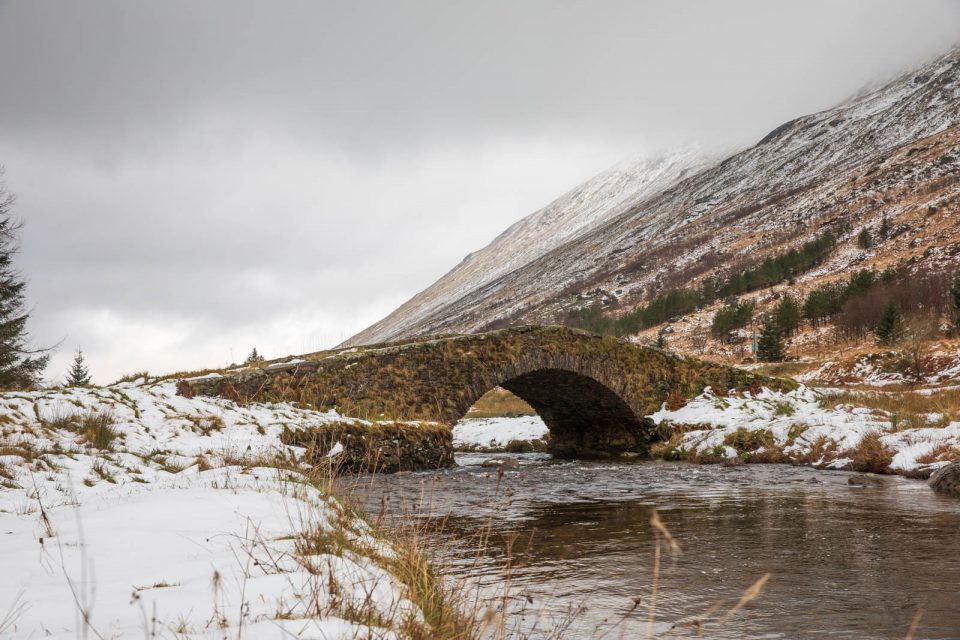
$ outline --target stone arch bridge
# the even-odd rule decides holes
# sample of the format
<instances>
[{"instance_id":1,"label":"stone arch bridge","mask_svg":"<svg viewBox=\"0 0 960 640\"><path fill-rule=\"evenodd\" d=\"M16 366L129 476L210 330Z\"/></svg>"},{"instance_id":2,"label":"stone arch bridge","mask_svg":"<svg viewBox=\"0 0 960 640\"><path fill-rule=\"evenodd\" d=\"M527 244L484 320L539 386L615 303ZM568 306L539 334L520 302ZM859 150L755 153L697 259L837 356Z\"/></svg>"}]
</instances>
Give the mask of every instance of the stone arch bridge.
<instances>
[{"instance_id":1,"label":"stone arch bridge","mask_svg":"<svg viewBox=\"0 0 960 640\"><path fill-rule=\"evenodd\" d=\"M659 409L668 396L692 397L708 386L720 389L745 389L755 385L782 386L786 381L763 379L744 371L693 359L682 358L657 349L642 347L611 337L601 337L561 326L513 328L481 334L434 337L316 354L233 373L220 378L204 378L188 381L189 393L224 396L240 401L296 401L323 408L335 408L344 415L372 420L426 420L454 425L484 393L499 385L531 404L549 428L552 453L564 457L612 456L631 452L643 455L656 437L654 426L645 416Z\"/></svg>"}]
</instances>

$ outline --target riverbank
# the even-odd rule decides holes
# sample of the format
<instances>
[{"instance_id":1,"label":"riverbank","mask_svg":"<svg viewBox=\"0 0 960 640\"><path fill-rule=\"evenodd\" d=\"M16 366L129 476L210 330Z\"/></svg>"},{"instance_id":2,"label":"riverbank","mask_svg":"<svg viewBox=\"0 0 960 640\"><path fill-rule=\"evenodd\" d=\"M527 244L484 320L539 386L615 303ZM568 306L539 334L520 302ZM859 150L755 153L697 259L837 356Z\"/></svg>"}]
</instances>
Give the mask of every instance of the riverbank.
<instances>
[{"instance_id":1,"label":"riverbank","mask_svg":"<svg viewBox=\"0 0 960 640\"><path fill-rule=\"evenodd\" d=\"M935 470L960 458L960 391L953 387L893 391L821 389L801 387L795 391L781 392L764 389L756 394L719 394L708 388L696 398L671 408L665 407L648 417L657 424L663 440L652 448L652 455L661 459L709 463L765 462L799 464L822 468L906 475L925 479Z\"/></svg>"},{"instance_id":2,"label":"riverbank","mask_svg":"<svg viewBox=\"0 0 960 640\"><path fill-rule=\"evenodd\" d=\"M709 388L695 398L677 403L647 416L656 426L662 440L651 447L652 457L670 461L684 461L704 464L775 463L800 464L820 468L894 474L924 479L949 462L960 459L960 389L950 386L938 388L902 389L818 389L803 387L787 392L762 389L755 393L717 393ZM543 450L550 436L547 427L537 416L462 419L454 428L454 448L460 452L519 453Z\"/></svg>"},{"instance_id":3,"label":"riverbank","mask_svg":"<svg viewBox=\"0 0 960 640\"><path fill-rule=\"evenodd\" d=\"M462 613L419 542L396 531L380 531L336 493L330 466L302 464L306 449L284 445L279 438L284 429L343 421L343 416L281 404L241 406L224 399L178 397L174 382L141 380L99 388L76 388L0 394L0 522L5 535L0 551L0 631L15 638L152 636L209 637L276 634L307 638L399 637L411 638L458 637L474 623Z\"/></svg>"}]
</instances>

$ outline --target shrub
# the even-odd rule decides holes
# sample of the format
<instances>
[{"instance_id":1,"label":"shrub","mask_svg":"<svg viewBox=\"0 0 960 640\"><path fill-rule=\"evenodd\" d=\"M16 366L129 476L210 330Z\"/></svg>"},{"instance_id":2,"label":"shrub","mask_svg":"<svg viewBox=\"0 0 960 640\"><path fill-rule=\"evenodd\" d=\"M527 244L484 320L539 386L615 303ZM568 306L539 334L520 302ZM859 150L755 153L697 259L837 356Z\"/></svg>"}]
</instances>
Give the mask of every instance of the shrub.
<instances>
[{"instance_id":1,"label":"shrub","mask_svg":"<svg viewBox=\"0 0 960 640\"><path fill-rule=\"evenodd\" d=\"M874 432L864 436L855 448L844 454L852 460L852 466L854 470L862 472L885 473L894 458L894 451L882 443L880 434Z\"/></svg>"},{"instance_id":2,"label":"shrub","mask_svg":"<svg viewBox=\"0 0 960 640\"><path fill-rule=\"evenodd\" d=\"M113 441L120 435L114 428L115 418L112 412L105 410L96 411L92 410L81 417L80 424L80 433L82 441L98 449L107 450L111 448Z\"/></svg>"},{"instance_id":3,"label":"shrub","mask_svg":"<svg viewBox=\"0 0 960 640\"><path fill-rule=\"evenodd\" d=\"M752 453L761 447L768 448L776 447L776 441L771 431L766 429L750 430L741 427L734 432L726 435L724 439L724 444L733 448L742 453Z\"/></svg>"},{"instance_id":4,"label":"shrub","mask_svg":"<svg viewBox=\"0 0 960 640\"><path fill-rule=\"evenodd\" d=\"M673 390L668 395L665 401L665 408L670 411L675 411L685 406L687 400L679 390Z\"/></svg>"}]
</instances>

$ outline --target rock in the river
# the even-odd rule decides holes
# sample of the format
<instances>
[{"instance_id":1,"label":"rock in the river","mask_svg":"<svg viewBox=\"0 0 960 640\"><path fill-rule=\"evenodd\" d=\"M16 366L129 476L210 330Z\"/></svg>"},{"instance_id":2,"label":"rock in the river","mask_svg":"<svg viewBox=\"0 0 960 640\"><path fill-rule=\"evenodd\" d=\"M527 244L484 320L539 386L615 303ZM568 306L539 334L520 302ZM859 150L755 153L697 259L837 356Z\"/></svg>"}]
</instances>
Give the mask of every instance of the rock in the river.
<instances>
[{"instance_id":1,"label":"rock in the river","mask_svg":"<svg viewBox=\"0 0 960 640\"><path fill-rule=\"evenodd\" d=\"M484 460L481 464L481 467L490 468L515 469L519 467L519 461L515 458L505 457L507 458L496 458Z\"/></svg>"},{"instance_id":2,"label":"rock in the river","mask_svg":"<svg viewBox=\"0 0 960 640\"><path fill-rule=\"evenodd\" d=\"M848 477L848 484L859 486L880 486L886 483L886 480L881 476L873 474L859 474Z\"/></svg>"},{"instance_id":3,"label":"rock in the river","mask_svg":"<svg viewBox=\"0 0 960 640\"><path fill-rule=\"evenodd\" d=\"M954 497L960 498L960 461L955 461L939 469L931 475L928 484L934 490L940 493Z\"/></svg>"}]
</instances>

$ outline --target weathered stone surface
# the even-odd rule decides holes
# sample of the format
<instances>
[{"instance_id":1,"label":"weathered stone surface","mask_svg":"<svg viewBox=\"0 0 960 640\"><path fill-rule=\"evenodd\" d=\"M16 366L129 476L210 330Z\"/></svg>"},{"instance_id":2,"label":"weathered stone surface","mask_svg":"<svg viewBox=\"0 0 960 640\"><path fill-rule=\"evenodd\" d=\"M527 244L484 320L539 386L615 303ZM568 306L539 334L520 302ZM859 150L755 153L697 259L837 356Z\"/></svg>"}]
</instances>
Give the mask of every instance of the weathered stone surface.
<instances>
[{"instance_id":1,"label":"weathered stone surface","mask_svg":"<svg viewBox=\"0 0 960 640\"><path fill-rule=\"evenodd\" d=\"M285 430L281 435L281 441L286 444L307 448L306 461L314 465L331 463L338 468L355 472L371 472L392 473L402 471L433 470L453 466L454 458L451 430L442 424L429 424L386 422L367 424L356 422L335 422L323 426L300 430ZM342 451L331 459L328 455L338 442L342 447Z\"/></svg>"},{"instance_id":2,"label":"weathered stone surface","mask_svg":"<svg viewBox=\"0 0 960 640\"><path fill-rule=\"evenodd\" d=\"M497 385L507 389L531 404L551 431L550 447L555 456L567 457L606 457L631 452L646 454L649 444L658 438L654 426L644 416L657 410L672 391L690 398L709 386L725 390L757 388L762 384L776 388L795 386L795 382L762 378L741 370L677 356L610 337L600 337L564 327L523 327L481 334L432 338L303 357L307 360L288 368L256 369L221 378L188 380L189 392L221 396L239 400L284 400L337 409L345 415L372 420L425 420L454 425L481 396Z\"/></svg>"},{"instance_id":3,"label":"weathered stone surface","mask_svg":"<svg viewBox=\"0 0 960 640\"><path fill-rule=\"evenodd\" d=\"M954 497L960 498L960 461L955 461L939 469L932 474L928 482L929 486L934 490L940 493Z\"/></svg>"}]
</instances>

